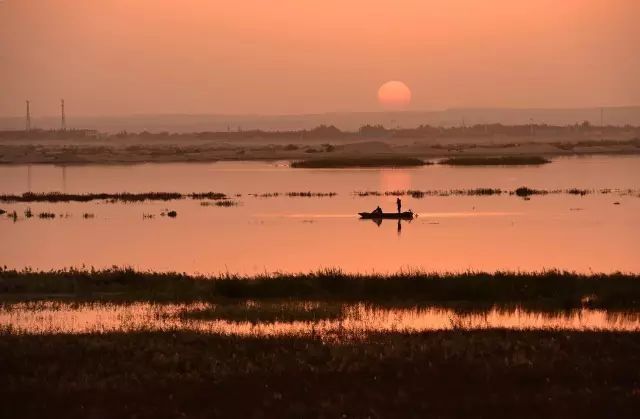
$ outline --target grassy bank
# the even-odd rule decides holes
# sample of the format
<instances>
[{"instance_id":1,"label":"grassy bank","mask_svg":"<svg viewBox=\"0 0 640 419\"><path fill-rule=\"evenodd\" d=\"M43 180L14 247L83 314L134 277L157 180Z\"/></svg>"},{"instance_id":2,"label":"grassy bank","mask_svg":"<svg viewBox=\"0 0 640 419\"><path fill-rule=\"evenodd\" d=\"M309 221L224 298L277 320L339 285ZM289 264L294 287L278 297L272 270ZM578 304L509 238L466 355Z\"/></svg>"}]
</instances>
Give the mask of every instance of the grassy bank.
<instances>
[{"instance_id":1,"label":"grassy bank","mask_svg":"<svg viewBox=\"0 0 640 419\"><path fill-rule=\"evenodd\" d=\"M552 161L540 156L503 156L501 157L454 157L445 159L440 161L439 164L458 166L507 165L538 165L550 163Z\"/></svg>"},{"instance_id":2,"label":"grassy bank","mask_svg":"<svg viewBox=\"0 0 640 419\"><path fill-rule=\"evenodd\" d=\"M157 333L146 332L81 335L20 336L7 333L0 334L0 389L3 395L0 411L1 417L62 417L68 418L109 417L164 418L175 417L460 417L495 418L636 417L640 404L640 334L630 333L578 332L521 332L500 330L470 331L455 330L420 334L384 334L343 341L324 341L314 337L244 338L179 332Z\"/></svg>"},{"instance_id":3,"label":"grassy bank","mask_svg":"<svg viewBox=\"0 0 640 419\"><path fill-rule=\"evenodd\" d=\"M284 274L249 277L229 276L214 277L196 276L174 273L137 272L133 270L116 268L101 271L86 271L70 270L43 272L0 270L0 301L51 298L89 300L186 301L211 301L217 299L290 299L377 302L410 302L448 305L454 302L463 302L471 305L518 304L528 307L575 308L586 305L597 308L626 309L640 308L640 274L582 274L554 271L535 273L515 273L511 272L442 274L417 272L388 275L350 275L333 269L305 274Z\"/></svg>"},{"instance_id":4,"label":"grassy bank","mask_svg":"<svg viewBox=\"0 0 640 419\"><path fill-rule=\"evenodd\" d=\"M408 157L367 157L357 158L338 157L334 158L323 158L295 161L291 163L291 168L347 168L370 167L409 167L422 166L428 163L420 159Z\"/></svg>"}]
</instances>

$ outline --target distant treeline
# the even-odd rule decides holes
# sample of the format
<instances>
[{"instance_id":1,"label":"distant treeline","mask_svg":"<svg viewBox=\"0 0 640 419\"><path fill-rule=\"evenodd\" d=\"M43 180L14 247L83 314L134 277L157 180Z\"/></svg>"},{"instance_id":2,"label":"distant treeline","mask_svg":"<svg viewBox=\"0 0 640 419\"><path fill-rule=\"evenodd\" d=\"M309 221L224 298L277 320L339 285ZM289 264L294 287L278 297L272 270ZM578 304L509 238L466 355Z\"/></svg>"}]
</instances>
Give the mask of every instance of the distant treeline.
<instances>
[{"instance_id":1,"label":"distant treeline","mask_svg":"<svg viewBox=\"0 0 640 419\"><path fill-rule=\"evenodd\" d=\"M250 130L209 131L186 133L152 132L131 132L123 131L112 134L85 129L59 130L49 130L33 129L29 131L21 130L0 131L0 140L19 139L41 140L46 139L161 139L169 138L174 139L229 139L272 138L298 140L309 139L326 139L365 137L392 138L441 138L506 136L527 138L539 135L565 135L573 133L590 133L604 135L609 134L630 133L640 138L640 126L596 126L585 121L580 124L562 126L542 124L511 125L495 124L477 124L472 126L442 127L423 125L413 128L387 128L381 125L363 125L356 131L343 131L332 125L322 125L309 130L274 131Z\"/></svg>"}]
</instances>

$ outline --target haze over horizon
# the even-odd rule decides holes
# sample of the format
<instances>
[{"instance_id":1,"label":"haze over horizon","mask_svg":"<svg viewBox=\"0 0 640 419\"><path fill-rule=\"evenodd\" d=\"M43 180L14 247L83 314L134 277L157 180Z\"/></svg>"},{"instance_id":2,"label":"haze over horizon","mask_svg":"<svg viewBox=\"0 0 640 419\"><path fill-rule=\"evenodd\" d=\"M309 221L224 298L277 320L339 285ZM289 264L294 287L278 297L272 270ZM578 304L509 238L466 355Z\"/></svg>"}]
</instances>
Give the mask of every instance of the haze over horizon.
<instances>
[{"instance_id":1,"label":"haze over horizon","mask_svg":"<svg viewBox=\"0 0 640 419\"><path fill-rule=\"evenodd\" d=\"M60 97L65 99L69 115L222 114L296 115L335 112L370 112L383 110L375 98L378 87L389 80L401 80L411 88L412 99L406 111L423 111L457 108L579 108L640 105L640 57L638 53L640 2L632 0L568 0L561 2L546 0L429 1L403 0L399 2L312 0L303 3L286 0L266 2L246 0L216 4L202 0L169 1L165 0L111 0L93 3L79 0L42 0L35 2L4 0L0 5L0 116L23 116L25 99L31 100L33 117L58 115Z\"/></svg>"}]
</instances>

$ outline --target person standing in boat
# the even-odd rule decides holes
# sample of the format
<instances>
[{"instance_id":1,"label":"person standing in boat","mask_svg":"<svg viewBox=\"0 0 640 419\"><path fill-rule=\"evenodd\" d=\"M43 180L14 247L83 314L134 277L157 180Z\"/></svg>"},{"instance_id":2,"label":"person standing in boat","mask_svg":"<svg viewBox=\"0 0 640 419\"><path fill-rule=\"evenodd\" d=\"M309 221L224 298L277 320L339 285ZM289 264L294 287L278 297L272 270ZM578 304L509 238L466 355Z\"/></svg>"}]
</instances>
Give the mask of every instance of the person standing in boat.
<instances>
[{"instance_id":1,"label":"person standing in boat","mask_svg":"<svg viewBox=\"0 0 640 419\"><path fill-rule=\"evenodd\" d=\"M399 213L401 213L401 205L402 207L401 199L398 197L396 201L397 207L398 214Z\"/></svg>"}]
</instances>

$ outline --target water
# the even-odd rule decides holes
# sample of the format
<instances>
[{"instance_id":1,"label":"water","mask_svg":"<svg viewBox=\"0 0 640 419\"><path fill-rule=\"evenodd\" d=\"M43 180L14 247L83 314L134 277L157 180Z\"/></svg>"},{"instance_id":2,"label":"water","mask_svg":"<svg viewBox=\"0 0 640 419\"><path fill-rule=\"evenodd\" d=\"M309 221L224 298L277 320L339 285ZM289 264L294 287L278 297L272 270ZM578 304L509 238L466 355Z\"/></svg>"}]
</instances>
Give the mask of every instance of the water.
<instances>
[{"instance_id":1,"label":"water","mask_svg":"<svg viewBox=\"0 0 640 419\"><path fill-rule=\"evenodd\" d=\"M182 330L221 334L253 336L296 335L317 334L321 336L340 335L358 335L370 332L416 332L451 329L455 327L470 329L503 328L522 330L581 330L640 331L640 315L636 313L611 313L600 310L585 309L555 313L528 311L520 309L492 309L486 312L460 313L450 309L434 308L378 308L359 304L345 305L339 318L297 321L254 322L213 319L188 319L179 314L208 307L205 303L171 304L134 303L125 305L96 303L29 302L0 305L0 325L17 333L31 334L132 332L141 330L156 331Z\"/></svg>"},{"instance_id":2,"label":"water","mask_svg":"<svg viewBox=\"0 0 640 419\"><path fill-rule=\"evenodd\" d=\"M395 197L356 197L352 192L365 190L501 188L510 190L522 186L543 189L586 188L640 189L640 157L599 157L557 158L552 164L536 167L460 167L430 166L408 169L309 170L288 168L285 163L259 162L224 162L208 164L154 164L127 166L0 166L0 193L59 191L70 193L103 192L147 192L151 191L188 192L217 191L230 195L241 194L238 207L201 206L199 201L189 200L127 204L89 203L31 204L0 204L0 208L20 214L29 206L34 212L49 211L68 216L51 220L0 217L0 265L18 268L48 269L79 266L108 267L115 265L154 270L214 274L225 272L248 274L279 271L304 271L333 266L352 272L393 272L417 268L428 271L565 269L585 272L640 271L640 258L636 257L640 232L640 198L632 195L602 194L579 196L563 194L533 197L528 201L512 196L403 197L403 207L421 214L411 223L386 220L379 226L371 221L358 219L355 213L380 205L389 212L395 210ZM333 198L256 198L247 194L297 191L338 192ZM177 219L159 216L165 208L178 211ZM83 219L84 212L95 214L95 218ZM145 213L156 215L154 219L142 219Z\"/></svg>"}]
</instances>

